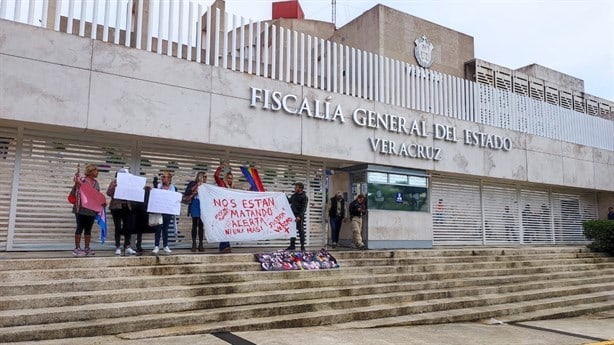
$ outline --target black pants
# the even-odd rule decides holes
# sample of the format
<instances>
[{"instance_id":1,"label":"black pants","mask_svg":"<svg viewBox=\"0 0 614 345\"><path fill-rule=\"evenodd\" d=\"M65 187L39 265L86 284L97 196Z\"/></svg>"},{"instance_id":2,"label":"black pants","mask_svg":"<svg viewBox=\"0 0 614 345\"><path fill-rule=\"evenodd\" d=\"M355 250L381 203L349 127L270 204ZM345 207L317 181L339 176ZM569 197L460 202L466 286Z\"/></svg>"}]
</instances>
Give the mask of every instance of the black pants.
<instances>
[{"instance_id":1,"label":"black pants","mask_svg":"<svg viewBox=\"0 0 614 345\"><path fill-rule=\"evenodd\" d=\"M120 209L112 209L111 212L114 224L115 230L114 239L115 237L115 244L116 248L120 248L121 236L124 235L124 247L129 244L129 237L131 232L129 223L129 219L130 211L127 207L124 207Z\"/></svg>"},{"instance_id":2,"label":"black pants","mask_svg":"<svg viewBox=\"0 0 614 345\"><path fill-rule=\"evenodd\" d=\"M304 223L302 218L301 220L296 222L296 227L299 237L301 248L301 250L303 250L305 245L305 236ZM290 248L294 248L296 244L296 237L292 237L290 243Z\"/></svg>"},{"instance_id":3,"label":"black pants","mask_svg":"<svg viewBox=\"0 0 614 345\"><path fill-rule=\"evenodd\" d=\"M198 235L198 239L199 243L202 243L204 235L204 225L200 217L192 217L192 222L191 235L193 243L196 243L197 233Z\"/></svg>"}]
</instances>

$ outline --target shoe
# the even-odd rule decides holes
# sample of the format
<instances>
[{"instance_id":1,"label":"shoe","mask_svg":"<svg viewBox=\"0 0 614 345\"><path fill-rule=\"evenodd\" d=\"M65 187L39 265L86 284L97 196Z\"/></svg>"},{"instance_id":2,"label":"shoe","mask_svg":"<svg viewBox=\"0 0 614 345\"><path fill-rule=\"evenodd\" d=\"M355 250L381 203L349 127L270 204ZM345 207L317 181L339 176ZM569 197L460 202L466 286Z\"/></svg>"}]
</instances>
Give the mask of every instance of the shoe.
<instances>
[{"instance_id":1,"label":"shoe","mask_svg":"<svg viewBox=\"0 0 614 345\"><path fill-rule=\"evenodd\" d=\"M93 256L95 255L95 251L94 251L89 248L85 248L85 250L84 251L86 256Z\"/></svg>"},{"instance_id":2,"label":"shoe","mask_svg":"<svg viewBox=\"0 0 614 345\"><path fill-rule=\"evenodd\" d=\"M144 251L140 244L137 244L136 248L136 252L139 253L143 253Z\"/></svg>"},{"instance_id":3,"label":"shoe","mask_svg":"<svg viewBox=\"0 0 614 345\"><path fill-rule=\"evenodd\" d=\"M290 246L285 249L287 251L294 251L296 249L295 246Z\"/></svg>"},{"instance_id":4,"label":"shoe","mask_svg":"<svg viewBox=\"0 0 614 345\"><path fill-rule=\"evenodd\" d=\"M332 247L334 250L337 246L337 243L335 242L332 243Z\"/></svg>"},{"instance_id":5,"label":"shoe","mask_svg":"<svg viewBox=\"0 0 614 345\"><path fill-rule=\"evenodd\" d=\"M159 250L159 247L157 246L156 245L152 251L153 254L158 254Z\"/></svg>"},{"instance_id":6,"label":"shoe","mask_svg":"<svg viewBox=\"0 0 614 345\"><path fill-rule=\"evenodd\" d=\"M221 250L220 249L220 253L231 253L232 251L231 247L227 247Z\"/></svg>"},{"instance_id":7,"label":"shoe","mask_svg":"<svg viewBox=\"0 0 614 345\"><path fill-rule=\"evenodd\" d=\"M135 250L130 247L127 247L125 250L125 254L128 255L135 255L138 253Z\"/></svg>"},{"instance_id":8,"label":"shoe","mask_svg":"<svg viewBox=\"0 0 614 345\"><path fill-rule=\"evenodd\" d=\"M197 251L197 247L195 242L194 241L191 248L191 252L195 252Z\"/></svg>"},{"instance_id":9,"label":"shoe","mask_svg":"<svg viewBox=\"0 0 614 345\"><path fill-rule=\"evenodd\" d=\"M117 247L115 251L115 255L121 255L121 248Z\"/></svg>"},{"instance_id":10,"label":"shoe","mask_svg":"<svg viewBox=\"0 0 614 345\"><path fill-rule=\"evenodd\" d=\"M165 246L163 249L163 250L166 254L170 254L172 252L168 246Z\"/></svg>"},{"instance_id":11,"label":"shoe","mask_svg":"<svg viewBox=\"0 0 614 345\"><path fill-rule=\"evenodd\" d=\"M304 246L301 246L301 250L302 252L306 251Z\"/></svg>"},{"instance_id":12,"label":"shoe","mask_svg":"<svg viewBox=\"0 0 614 345\"><path fill-rule=\"evenodd\" d=\"M78 257L82 257L86 255L86 253L82 250L80 249L82 248L75 248L72 253L74 257L75 256Z\"/></svg>"},{"instance_id":13,"label":"shoe","mask_svg":"<svg viewBox=\"0 0 614 345\"><path fill-rule=\"evenodd\" d=\"M198 252L204 252L204 248L202 242L198 247Z\"/></svg>"}]
</instances>

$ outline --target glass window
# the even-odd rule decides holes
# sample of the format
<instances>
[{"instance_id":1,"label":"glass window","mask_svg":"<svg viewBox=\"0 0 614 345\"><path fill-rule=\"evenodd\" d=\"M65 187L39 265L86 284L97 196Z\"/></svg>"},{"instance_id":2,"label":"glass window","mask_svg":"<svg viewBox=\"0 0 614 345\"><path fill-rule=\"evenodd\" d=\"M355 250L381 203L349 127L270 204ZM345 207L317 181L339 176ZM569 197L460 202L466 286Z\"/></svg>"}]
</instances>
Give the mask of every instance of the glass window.
<instances>
[{"instance_id":1,"label":"glass window","mask_svg":"<svg viewBox=\"0 0 614 345\"><path fill-rule=\"evenodd\" d=\"M404 185L378 184L373 183L368 183L368 208L373 209L428 212L429 208L427 188L421 187L415 187Z\"/></svg>"},{"instance_id":2,"label":"glass window","mask_svg":"<svg viewBox=\"0 0 614 345\"><path fill-rule=\"evenodd\" d=\"M411 171L406 174L397 172L393 173L370 171L368 174L367 198L368 204L370 209L392 210L422 212L429 212L428 187L428 177L411 175Z\"/></svg>"},{"instance_id":3,"label":"glass window","mask_svg":"<svg viewBox=\"0 0 614 345\"><path fill-rule=\"evenodd\" d=\"M369 172L368 175L368 182L371 183L388 183L388 175L387 173L373 172Z\"/></svg>"},{"instance_id":4,"label":"glass window","mask_svg":"<svg viewBox=\"0 0 614 345\"><path fill-rule=\"evenodd\" d=\"M390 185L391 184L402 184L407 185L408 183L408 176L406 175L393 174L389 174L388 176Z\"/></svg>"},{"instance_id":5,"label":"glass window","mask_svg":"<svg viewBox=\"0 0 614 345\"><path fill-rule=\"evenodd\" d=\"M409 177L409 184L410 186L423 187L427 187L428 185L428 180L426 177L410 176Z\"/></svg>"}]
</instances>

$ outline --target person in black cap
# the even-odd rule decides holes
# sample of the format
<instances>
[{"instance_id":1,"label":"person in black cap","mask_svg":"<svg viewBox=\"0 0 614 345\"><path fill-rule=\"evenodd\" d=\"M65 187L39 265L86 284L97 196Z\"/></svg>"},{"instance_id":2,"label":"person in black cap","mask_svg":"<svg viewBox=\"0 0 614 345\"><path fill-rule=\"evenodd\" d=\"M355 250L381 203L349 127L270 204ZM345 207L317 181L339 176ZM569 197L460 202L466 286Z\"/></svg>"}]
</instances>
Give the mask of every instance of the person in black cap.
<instances>
[{"instance_id":1,"label":"person in black cap","mask_svg":"<svg viewBox=\"0 0 614 345\"><path fill-rule=\"evenodd\" d=\"M290 206L295 217L296 227L300 240L301 251L305 251L305 241L304 220L304 216L307 208L308 198L304 191L304 184L300 182L296 182L294 185L294 192L289 199ZM285 250L295 250L296 237L292 237L290 241L290 246Z\"/></svg>"}]
</instances>

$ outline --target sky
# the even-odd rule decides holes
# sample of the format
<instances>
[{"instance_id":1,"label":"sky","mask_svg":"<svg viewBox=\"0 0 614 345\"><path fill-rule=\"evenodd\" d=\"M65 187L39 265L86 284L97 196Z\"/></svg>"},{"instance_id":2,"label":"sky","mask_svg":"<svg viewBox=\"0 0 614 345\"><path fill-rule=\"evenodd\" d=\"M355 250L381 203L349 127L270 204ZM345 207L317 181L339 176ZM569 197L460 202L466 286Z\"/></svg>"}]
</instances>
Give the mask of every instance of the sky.
<instances>
[{"instance_id":1,"label":"sky","mask_svg":"<svg viewBox=\"0 0 614 345\"><path fill-rule=\"evenodd\" d=\"M535 63L584 80L585 92L614 102L614 1L609 0L384 0L336 0L336 17L337 27L342 26L379 3L466 34L474 38L475 58L513 69ZM271 19L271 0L226 0L226 11L255 20ZM332 17L332 0L299 0L306 18L331 22Z\"/></svg>"}]
</instances>

